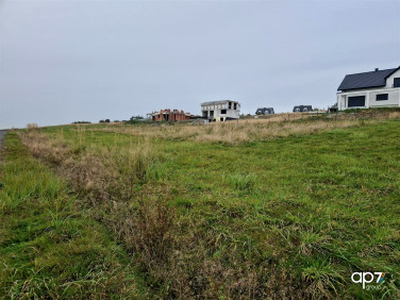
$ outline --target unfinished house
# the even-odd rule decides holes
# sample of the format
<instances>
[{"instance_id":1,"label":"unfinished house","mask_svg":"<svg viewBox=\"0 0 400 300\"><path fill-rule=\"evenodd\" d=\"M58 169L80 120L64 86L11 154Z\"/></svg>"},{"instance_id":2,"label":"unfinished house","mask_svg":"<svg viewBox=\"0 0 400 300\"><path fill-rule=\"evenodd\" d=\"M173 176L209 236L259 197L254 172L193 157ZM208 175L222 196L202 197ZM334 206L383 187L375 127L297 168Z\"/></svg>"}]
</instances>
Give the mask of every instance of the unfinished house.
<instances>
[{"instance_id":1,"label":"unfinished house","mask_svg":"<svg viewBox=\"0 0 400 300\"><path fill-rule=\"evenodd\" d=\"M239 118L240 105L237 101L227 100L223 100L219 101L206 102L201 104L202 116L203 119L206 119L211 122L214 121L223 121L237 119Z\"/></svg>"},{"instance_id":2,"label":"unfinished house","mask_svg":"<svg viewBox=\"0 0 400 300\"><path fill-rule=\"evenodd\" d=\"M186 113L182 110L172 109L174 110L168 109L162 109L164 110L157 111L150 114L149 114L151 118L152 121L168 121L166 122L182 121L191 119L194 116L189 113Z\"/></svg>"}]
</instances>

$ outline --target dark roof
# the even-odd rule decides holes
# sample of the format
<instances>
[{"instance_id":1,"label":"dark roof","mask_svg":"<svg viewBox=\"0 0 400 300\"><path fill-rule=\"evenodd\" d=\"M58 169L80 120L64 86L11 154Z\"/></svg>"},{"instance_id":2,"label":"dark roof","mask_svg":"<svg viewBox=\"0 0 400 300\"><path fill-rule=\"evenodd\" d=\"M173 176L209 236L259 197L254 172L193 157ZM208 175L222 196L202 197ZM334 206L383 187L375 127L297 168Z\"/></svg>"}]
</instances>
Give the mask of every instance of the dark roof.
<instances>
[{"instance_id":1,"label":"dark roof","mask_svg":"<svg viewBox=\"0 0 400 300\"><path fill-rule=\"evenodd\" d=\"M386 78L400 68L400 67L396 68L383 70L378 70L367 72L346 75L342 82L338 88L338 90L347 90L367 88L385 86L386 82Z\"/></svg>"}]
</instances>

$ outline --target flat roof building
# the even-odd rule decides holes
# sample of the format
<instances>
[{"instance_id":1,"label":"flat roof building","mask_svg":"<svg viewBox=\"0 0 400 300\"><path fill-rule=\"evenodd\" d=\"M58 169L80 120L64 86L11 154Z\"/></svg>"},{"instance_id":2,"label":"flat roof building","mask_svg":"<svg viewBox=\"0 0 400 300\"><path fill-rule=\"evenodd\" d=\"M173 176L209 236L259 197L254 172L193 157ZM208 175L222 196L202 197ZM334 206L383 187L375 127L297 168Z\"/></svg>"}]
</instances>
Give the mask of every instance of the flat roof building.
<instances>
[{"instance_id":1,"label":"flat roof building","mask_svg":"<svg viewBox=\"0 0 400 300\"><path fill-rule=\"evenodd\" d=\"M220 100L222 101L217 101L205 102L201 104L202 118L209 120L210 122L215 121L223 121L235 119L239 119L240 107L239 102L231 100Z\"/></svg>"}]
</instances>

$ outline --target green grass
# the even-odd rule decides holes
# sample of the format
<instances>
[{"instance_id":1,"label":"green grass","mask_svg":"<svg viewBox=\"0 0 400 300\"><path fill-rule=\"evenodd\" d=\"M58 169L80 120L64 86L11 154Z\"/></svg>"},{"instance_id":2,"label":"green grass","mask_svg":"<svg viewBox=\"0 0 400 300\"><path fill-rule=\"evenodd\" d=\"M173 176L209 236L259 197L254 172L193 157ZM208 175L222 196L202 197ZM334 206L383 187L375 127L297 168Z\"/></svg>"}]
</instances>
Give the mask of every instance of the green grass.
<instances>
[{"instance_id":1,"label":"green grass","mask_svg":"<svg viewBox=\"0 0 400 300\"><path fill-rule=\"evenodd\" d=\"M79 207L79 199L75 198L65 181L47 167L28 155L27 150L21 144L15 133L9 133L6 139L1 176L2 187L0 193L0 298L80 298L84 299L92 297L96 298L117 296L132 297L144 294L138 285L139 281L136 276L133 268L129 267L130 261L122 247L113 241L104 226L89 218L86 212Z\"/></svg>"},{"instance_id":2,"label":"green grass","mask_svg":"<svg viewBox=\"0 0 400 300\"><path fill-rule=\"evenodd\" d=\"M279 267L294 272L296 285L316 286L320 294L327 292L364 297L379 297L389 290L394 295L399 292L400 223L399 219L400 177L399 172L400 150L400 121L391 121L369 126L339 130L321 134L294 137L233 147L206 145L179 144L184 154L171 155L169 162L172 182L179 183L187 199L192 199L192 206L182 214L192 214L211 223L206 231L215 226L217 231L227 230L232 239L239 238L234 242L226 241L223 247L233 247L240 244L240 238L250 237L253 254L261 260L270 259ZM363 270L386 270L390 275L382 292L366 292L350 282L350 273ZM246 173L252 173L252 191L244 193L242 187L246 187ZM232 174L228 185L223 181L224 173ZM247 250L239 247L238 256Z\"/></svg>"},{"instance_id":3,"label":"green grass","mask_svg":"<svg viewBox=\"0 0 400 300\"><path fill-rule=\"evenodd\" d=\"M133 263L121 271L136 283L133 270L139 270L140 285L155 297L262 298L399 298L400 249L400 120L389 120L342 129L335 129L316 134L299 135L236 145L157 139L151 141L152 157L141 172L143 176L131 183L133 187L129 198L110 197L117 204L128 208L119 216L103 215L106 208L118 215L118 209L113 210L105 204L91 207L90 200L83 205L92 213L79 212L78 217L68 217L76 214L74 196L70 194L63 180L53 175L49 169L23 153L22 157L44 173L36 179L37 170L30 173L8 153L3 170L5 186L2 192L3 218L7 218L1 253L10 269L24 261L37 260L44 255L38 246L26 246L25 252L10 245L25 246L23 242L10 242L17 231L20 241L27 235L37 243L51 245L66 235L81 242L66 222L86 222L101 229L96 230L74 224L73 229L87 233L86 247L92 244L90 232L101 231L95 248L105 260L113 262L109 268L130 257ZM110 153L115 153L138 142L138 138L127 135L89 130L107 125L93 125L77 131L76 126L47 128L41 131L53 139L62 139L73 151L74 158L77 162L90 149L110 149ZM352 272L388 272L379 290L363 290L361 284L353 284L350 279ZM66 282L59 267L46 271L47 279L53 282L52 294L44 290L41 295L61 295L58 285ZM119 232L121 216L132 217L134 238ZM27 271L26 274L3 272L9 287L17 280L39 276ZM112 282L110 273L104 272L111 294L121 295L120 282ZM86 257L80 281L92 270L91 262L97 254ZM98 293L93 285L83 282L78 290L73 292ZM122 246L118 247L107 236L107 230L113 232ZM127 188L122 181L111 186L117 196L121 194L117 189ZM120 176L129 176L130 169L120 162ZM54 246L47 246L52 249L46 257L58 261ZM7 143L19 143L14 136L7 136ZM166 202L169 209L157 208L159 201ZM78 258L65 257L65 252L63 256L67 265ZM157 223L160 215L166 217L164 223ZM163 226L173 218L173 226ZM64 251L71 251L69 242ZM150 207L142 207L143 203L150 203ZM95 215L101 225L92 220ZM70 207L65 212L59 208ZM160 254L160 248L168 254ZM149 227L140 227L145 222Z\"/></svg>"}]
</instances>

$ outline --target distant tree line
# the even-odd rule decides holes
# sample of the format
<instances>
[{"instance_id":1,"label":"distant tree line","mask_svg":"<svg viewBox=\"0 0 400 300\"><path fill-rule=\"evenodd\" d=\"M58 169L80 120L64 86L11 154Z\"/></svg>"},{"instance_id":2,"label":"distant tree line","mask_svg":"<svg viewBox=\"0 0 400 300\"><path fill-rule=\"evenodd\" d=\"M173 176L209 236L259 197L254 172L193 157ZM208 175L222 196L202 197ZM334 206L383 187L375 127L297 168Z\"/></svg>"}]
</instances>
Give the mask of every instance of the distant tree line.
<instances>
[{"instance_id":1,"label":"distant tree line","mask_svg":"<svg viewBox=\"0 0 400 300\"><path fill-rule=\"evenodd\" d=\"M136 124L145 122L146 120L143 116L137 115L138 116L133 116L127 121L124 122L127 124Z\"/></svg>"},{"instance_id":2,"label":"distant tree line","mask_svg":"<svg viewBox=\"0 0 400 300\"><path fill-rule=\"evenodd\" d=\"M141 123L147 120L142 116L138 115L137 116L133 116L128 120L113 120L113 123L117 123L122 122L129 124L132 124ZM74 121L76 122L72 122L72 124L91 124L91 122L87 121ZM98 121L100 122L98 123L111 123L111 120L109 119L102 119Z\"/></svg>"},{"instance_id":3,"label":"distant tree line","mask_svg":"<svg viewBox=\"0 0 400 300\"><path fill-rule=\"evenodd\" d=\"M91 124L91 122L87 121L76 121L71 124Z\"/></svg>"}]
</instances>

